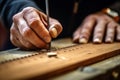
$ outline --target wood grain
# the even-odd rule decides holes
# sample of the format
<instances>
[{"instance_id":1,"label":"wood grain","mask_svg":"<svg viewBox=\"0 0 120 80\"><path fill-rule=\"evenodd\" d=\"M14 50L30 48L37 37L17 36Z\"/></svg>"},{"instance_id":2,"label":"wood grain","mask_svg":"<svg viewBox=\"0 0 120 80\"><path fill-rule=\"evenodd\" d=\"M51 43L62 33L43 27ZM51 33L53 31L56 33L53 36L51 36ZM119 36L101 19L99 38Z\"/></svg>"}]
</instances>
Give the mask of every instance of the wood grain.
<instances>
[{"instance_id":1,"label":"wood grain","mask_svg":"<svg viewBox=\"0 0 120 80\"><path fill-rule=\"evenodd\" d=\"M63 72L74 69L79 68L77 67L88 65L105 59L113 56L118 55L120 54L120 43L104 44L106 43L100 44L94 44L91 43L87 44L82 44L70 46L65 48L62 48L55 50L52 51L57 53L57 57L49 57L48 58L46 50L45 52L40 51L36 51L34 55L17 59L3 63L0 64L0 80L17 79L34 79L34 78L38 79L38 78L43 80L44 79L49 77L60 73ZM22 53L25 51L21 51ZM20 54L20 51L19 52ZM29 54L29 51L28 52Z\"/></svg>"}]
</instances>

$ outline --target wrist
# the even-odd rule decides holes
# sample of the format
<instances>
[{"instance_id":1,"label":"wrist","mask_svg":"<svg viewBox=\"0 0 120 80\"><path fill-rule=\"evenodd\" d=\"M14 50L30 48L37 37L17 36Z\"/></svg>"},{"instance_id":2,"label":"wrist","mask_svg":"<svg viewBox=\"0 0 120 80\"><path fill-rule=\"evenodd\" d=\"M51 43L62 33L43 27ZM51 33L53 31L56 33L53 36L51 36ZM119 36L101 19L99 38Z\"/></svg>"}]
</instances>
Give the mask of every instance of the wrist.
<instances>
[{"instance_id":1,"label":"wrist","mask_svg":"<svg viewBox=\"0 0 120 80\"><path fill-rule=\"evenodd\" d=\"M120 17L118 13L118 12L115 11L109 8L104 8L106 9L102 9L102 12L113 18L116 22L119 22L120 21Z\"/></svg>"}]
</instances>

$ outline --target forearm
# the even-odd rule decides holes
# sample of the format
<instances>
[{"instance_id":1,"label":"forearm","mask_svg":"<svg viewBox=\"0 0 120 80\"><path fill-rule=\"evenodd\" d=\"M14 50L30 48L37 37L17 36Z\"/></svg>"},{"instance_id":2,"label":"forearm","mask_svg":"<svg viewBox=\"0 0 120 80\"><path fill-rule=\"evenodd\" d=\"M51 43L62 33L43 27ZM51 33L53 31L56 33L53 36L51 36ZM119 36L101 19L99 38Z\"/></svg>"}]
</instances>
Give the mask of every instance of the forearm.
<instances>
[{"instance_id":1,"label":"forearm","mask_svg":"<svg viewBox=\"0 0 120 80\"><path fill-rule=\"evenodd\" d=\"M20 11L24 8L30 6L38 9L37 5L31 0L0 0L0 16L1 16L4 23L7 27L10 27L12 23L12 16Z\"/></svg>"}]
</instances>

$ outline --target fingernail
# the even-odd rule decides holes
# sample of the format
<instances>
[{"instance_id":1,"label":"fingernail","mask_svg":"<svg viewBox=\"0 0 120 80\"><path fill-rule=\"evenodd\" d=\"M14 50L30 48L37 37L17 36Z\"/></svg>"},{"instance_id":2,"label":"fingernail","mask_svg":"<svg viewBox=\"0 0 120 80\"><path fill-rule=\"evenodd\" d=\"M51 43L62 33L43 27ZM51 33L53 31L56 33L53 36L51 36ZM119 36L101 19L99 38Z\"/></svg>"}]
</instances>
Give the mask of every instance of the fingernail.
<instances>
[{"instance_id":1,"label":"fingernail","mask_svg":"<svg viewBox=\"0 0 120 80\"><path fill-rule=\"evenodd\" d=\"M101 43L101 40L98 38L96 38L96 40L95 38L93 42L96 43Z\"/></svg>"},{"instance_id":2,"label":"fingernail","mask_svg":"<svg viewBox=\"0 0 120 80\"><path fill-rule=\"evenodd\" d=\"M79 43L87 43L87 42L86 38L81 38L80 40L79 38Z\"/></svg>"},{"instance_id":3,"label":"fingernail","mask_svg":"<svg viewBox=\"0 0 120 80\"><path fill-rule=\"evenodd\" d=\"M50 33L53 38L56 38L57 36L57 32L56 28L52 28Z\"/></svg>"},{"instance_id":4,"label":"fingernail","mask_svg":"<svg viewBox=\"0 0 120 80\"><path fill-rule=\"evenodd\" d=\"M112 38L107 38L105 42L112 43L113 42Z\"/></svg>"}]
</instances>

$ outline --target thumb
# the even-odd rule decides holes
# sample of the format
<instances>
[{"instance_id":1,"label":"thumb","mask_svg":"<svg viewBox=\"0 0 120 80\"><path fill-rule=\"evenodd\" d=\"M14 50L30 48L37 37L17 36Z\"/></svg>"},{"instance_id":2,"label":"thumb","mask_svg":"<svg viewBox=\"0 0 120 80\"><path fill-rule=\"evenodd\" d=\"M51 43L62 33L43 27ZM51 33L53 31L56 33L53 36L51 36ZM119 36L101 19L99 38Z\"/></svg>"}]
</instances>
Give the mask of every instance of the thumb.
<instances>
[{"instance_id":1,"label":"thumb","mask_svg":"<svg viewBox=\"0 0 120 80\"><path fill-rule=\"evenodd\" d=\"M62 31L62 28L61 24L54 24L50 26L49 31L50 34L52 38L56 38Z\"/></svg>"}]
</instances>

